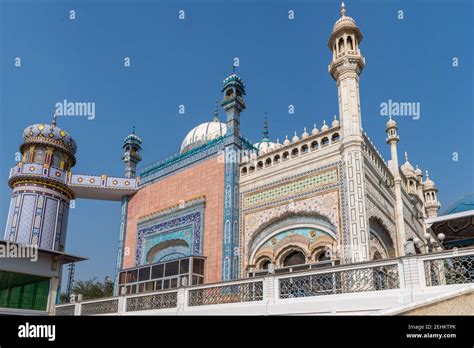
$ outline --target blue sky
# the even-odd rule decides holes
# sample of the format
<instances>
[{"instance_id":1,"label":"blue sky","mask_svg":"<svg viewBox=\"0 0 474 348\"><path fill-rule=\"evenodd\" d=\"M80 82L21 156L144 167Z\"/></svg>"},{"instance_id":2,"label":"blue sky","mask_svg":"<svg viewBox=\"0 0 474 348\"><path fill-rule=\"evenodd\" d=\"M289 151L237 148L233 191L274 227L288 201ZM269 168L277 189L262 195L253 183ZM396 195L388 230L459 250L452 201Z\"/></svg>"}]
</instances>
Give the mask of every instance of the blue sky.
<instances>
[{"instance_id":1,"label":"blue sky","mask_svg":"<svg viewBox=\"0 0 474 348\"><path fill-rule=\"evenodd\" d=\"M230 73L234 57L241 59L238 72L247 84L246 109L240 122L244 135L257 142L261 137L264 112L268 113L271 139L281 139L306 127L310 130L315 121L320 128L323 120L330 121L338 112L336 84L326 71L332 55L326 45L333 25L339 17L339 1L118 1L44 1L0 0L0 184L0 222L4 227L11 193L7 183L9 168L14 164L23 129L30 124L50 121L55 103L64 100L96 103L96 116L93 121L83 117L59 119L59 126L69 131L78 143L76 173L122 175L122 141L134 124L143 141L143 166L177 151L183 138L191 128L212 118L214 99L220 99L221 81ZM428 170L440 189L439 196L444 208L465 193L473 191L473 61L472 38L473 5L471 0L437 1L414 1L346 0L347 14L355 19L364 34L360 47L367 63L360 82L363 127L385 158L389 160L389 149L385 142L385 118L380 115L380 104L389 100L421 103L421 118L398 117L401 156L406 149L412 163ZM113 275L118 234L120 203L78 200L70 213L67 246L68 252L89 257L89 261L77 264L76 279ZM124 57L131 57L131 67L123 67ZM76 20L69 20L69 10L76 10ZM295 106L295 115L287 114L290 103ZM288 10L295 11L295 20L288 20ZM397 19L397 10L404 10L404 20ZM14 67L15 57L21 58L21 68ZM185 10L185 20L178 20L179 10ZM459 59L459 67L452 67L453 56ZM179 105L185 105L185 115L178 114ZM453 152L459 152L459 161L453 161Z\"/></svg>"}]
</instances>

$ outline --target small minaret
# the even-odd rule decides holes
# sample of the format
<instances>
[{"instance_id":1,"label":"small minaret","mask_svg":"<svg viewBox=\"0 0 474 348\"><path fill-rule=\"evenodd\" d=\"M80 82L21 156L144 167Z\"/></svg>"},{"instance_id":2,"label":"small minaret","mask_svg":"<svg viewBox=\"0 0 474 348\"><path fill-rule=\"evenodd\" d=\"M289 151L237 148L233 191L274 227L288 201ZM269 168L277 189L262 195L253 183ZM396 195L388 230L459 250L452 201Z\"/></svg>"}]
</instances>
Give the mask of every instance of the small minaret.
<instances>
[{"instance_id":1,"label":"small minaret","mask_svg":"<svg viewBox=\"0 0 474 348\"><path fill-rule=\"evenodd\" d=\"M125 169L124 176L128 178L136 177L136 169L137 165L141 160L140 151L141 149L142 139L138 137L135 133L135 127L133 127L132 133L125 138L123 142L123 146L124 152L122 159L125 165Z\"/></svg>"},{"instance_id":2,"label":"small minaret","mask_svg":"<svg viewBox=\"0 0 474 348\"><path fill-rule=\"evenodd\" d=\"M268 118L266 114L265 113L264 122L263 131L263 135L262 142L264 141L268 142L270 141L269 137L269 133Z\"/></svg>"},{"instance_id":3,"label":"small minaret","mask_svg":"<svg viewBox=\"0 0 474 348\"><path fill-rule=\"evenodd\" d=\"M227 135L233 135L238 138L240 135L240 114L246 107L243 98L245 94L245 82L236 74L234 73L223 80L223 86L222 91L224 94L221 104L225 111L227 116Z\"/></svg>"},{"instance_id":4,"label":"small minaret","mask_svg":"<svg viewBox=\"0 0 474 348\"><path fill-rule=\"evenodd\" d=\"M426 172L426 179L423 184L423 190L425 198L425 206L428 218L438 217L438 211L440 207L440 204L437 198L437 194L438 190L434 182L430 179L428 169Z\"/></svg>"},{"instance_id":5,"label":"small minaret","mask_svg":"<svg viewBox=\"0 0 474 348\"><path fill-rule=\"evenodd\" d=\"M360 51L359 45L362 40L362 34L355 22L353 18L346 16L346 11L344 2L341 3L341 17L335 22L332 33L329 40L328 45L332 52L333 56L328 68L330 75L337 81L338 91L340 121L342 132L342 138L346 137L361 136L362 132L361 116L359 92L359 77L365 65L365 60Z\"/></svg>"},{"instance_id":6,"label":"small minaret","mask_svg":"<svg viewBox=\"0 0 474 348\"><path fill-rule=\"evenodd\" d=\"M397 123L390 117L390 118L386 125L386 129L387 137L386 142L390 145L391 153L391 169L394 179L394 188L396 201L395 204L395 218L397 237L397 252L398 256L404 256L404 245L406 237L404 220L403 209L403 202L401 189L402 183L402 178L401 178L398 160L398 154L397 145L399 140Z\"/></svg>"}]
</instances>

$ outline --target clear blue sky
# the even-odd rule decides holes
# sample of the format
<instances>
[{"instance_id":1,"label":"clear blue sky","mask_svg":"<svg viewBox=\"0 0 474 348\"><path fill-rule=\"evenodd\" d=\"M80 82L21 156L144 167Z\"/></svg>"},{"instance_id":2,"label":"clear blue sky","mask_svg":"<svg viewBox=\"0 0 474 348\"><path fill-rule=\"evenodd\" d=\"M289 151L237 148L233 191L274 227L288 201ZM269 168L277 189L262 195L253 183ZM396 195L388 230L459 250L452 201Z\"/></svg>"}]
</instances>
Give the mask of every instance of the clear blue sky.
<instances>
[{"instance_id":1,"label":"clear blue sky","mask_svg":"<svg viewBox=\"0 0 474 348\"><path fill-rule=\"evenodd\" d=\"M247 83L247 110L241 115L242 133L255 141L260 140L264 113L269 113L271 139L302 132L304 126L311 129L314 122L321 126L323 119L330 121L338 111L336 85L326 70L332 55L326 45L333 25L339 16L339 1L106 1L44 1L0 0L0 140L1 144L0 191L0 220L3 234L10 196L7 182L9 167L14 165L14 154L22 140L22 130L31 123L49 122L56 102L64 100L96 103L96 118L59 118L59 125L70 132L78 144L76 173L122 175L121 144L134 124L143 140L143 166L177 151L186 133L196 125L212 118L214 98L220 99L221 80L230 74L234 56L240 58L239 74ZM471 0L445 1L364 1L346 0L347 14L354 18L365 36L360 47L367 63L360 82L363 126L384 156L389 159L384 130L386 119L380 116L380 103L389 100L421 103L421 118L416 121L407 117L397 119L400 135L399 152L408 151L411 162L429 171L440 189L439 197L444 207L464 194L473 191L473 4ZM66 249L70 253L87 256L90 260L77 265L76 279L113 276L119 225L120 203L78 200L70 215ZM123 57L131 57L131 68L123 68ZM14 68L14 57L21 57L22 68ZM459 67L452 68L452 57L459 57ZM288 104L295 105L295 115L288 115ZM288 20L288 10L295 10L295 20ZM452 162L452 152L459 152L459 162ZM178 113L180 103L186 106L185 116ZM73 22L68 18L71 8L77 12ZM185 10L186 20L178 20L178 12ZM397 19L397 10L404 10L404 20Z\"/></svg>"}]
</instances>

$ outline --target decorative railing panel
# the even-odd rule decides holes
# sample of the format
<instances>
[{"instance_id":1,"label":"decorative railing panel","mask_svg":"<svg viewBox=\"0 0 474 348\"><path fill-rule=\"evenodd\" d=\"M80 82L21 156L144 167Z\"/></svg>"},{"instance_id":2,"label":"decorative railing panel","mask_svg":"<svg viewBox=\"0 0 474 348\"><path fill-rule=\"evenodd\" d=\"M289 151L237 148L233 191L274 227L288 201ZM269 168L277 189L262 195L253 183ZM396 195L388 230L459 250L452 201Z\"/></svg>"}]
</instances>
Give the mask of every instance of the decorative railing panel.
<instances>
[{"instance_id":1,"label":"decorative railing panel","mask_svg":"<svg viewBox=\"0 0 474 348\"><path fill-rule=\"evenodd\" d=\"M398 265L388 265L375 267L317 274L284 278L279 280L279 295L281 299L336 294L383 290L395 289L399 287Z\"/></svg>"},{"instance_id":2,"label":"decorative railing panel","mask_svg":"<svg viewBox=\"0 0 474 348\"><path fill-rule=\"evenodd\" d=\"M141 311L161 309L172 308L177 308L177 292L173 292L171 293L167 293L151 295L135 297L127 298L126 303L126 312Z\"/></svg>"},{"instance_id":3,"label":"decorative railing panel","mask_svg":"<svg viewBox=\"0 0 474 348\"><path fill-rule=\"evenodd\" d=\"M424 261L425 277L427 286L448 285L455 284L474 283L474 255L467 255L469 256L464 256L445 258Z\"/></svg>"},{"instance_id":4,"label":"decorative railing panel","mask_svg":"<svg viewBox=\"0 0 474 348\"><path fill-rule=\"evenodd\" d=\"M257 282L251 282L220 286L216 286L191 290L189 292L188 306L197 306L234 303L259 301L263 300L263 281L259 281Z\"/></svg>"},{"instance_id":5,"label":"decorative railing panel","mask_svg":"<svg viewBox=\"0 0 474 348\"><path fill-rule=\"evenodd\" d=\"M58 307L56 307L55 315L58 316L74 316L75 312L75 305L73 304L71 305L64 306Z\"/></svg>"},{"instance_id":6,"label":"decorative railing panel","mask_svg":"<svg viewBox=\"0 0 474 348\"><path fill-rule=\"evenodd\" d=\"M112 300L108 300L104 301L87 303L83 303L81 307L81 315L107 314L116 313L118 312L118 299L114 299Z\"/></svg>"}]
</instances>

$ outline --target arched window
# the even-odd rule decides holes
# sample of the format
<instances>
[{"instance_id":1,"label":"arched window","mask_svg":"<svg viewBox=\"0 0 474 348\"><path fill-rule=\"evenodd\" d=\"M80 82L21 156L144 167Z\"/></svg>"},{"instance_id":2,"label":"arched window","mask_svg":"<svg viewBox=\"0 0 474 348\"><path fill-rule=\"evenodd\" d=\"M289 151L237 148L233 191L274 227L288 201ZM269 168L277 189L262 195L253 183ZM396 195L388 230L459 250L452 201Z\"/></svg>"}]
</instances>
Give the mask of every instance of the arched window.
<instances>
[{"instance_id":1,"label":"arched window","mask_svg":"<svg viewBox=\"0 0 474 348\"><path fill-rule=\"evenodd\" d=\"M332 142L338 142L340 140L340 136L339 133L334 133L332 136Z\"/></svg>"},{"instance_id":2,"label":"arched window","mask_svg":"<svg viewBox=\"0 0 474 348\"><path fill-rule=\"evenodd\" d=\"M347 39L347 45L349 49L349 50L353 50L353 44L352 37L349 36Z\"/></svg>"},{"instance_id":3,"label":"arched window","mask_svg":"<svg viewBox=\"0 0 474 348\"><path fill-rule=\"evenodd\" d=\"M327 146L329 143L329 139L326 137L324 137L321 141L322 146Z\"/></svg>"},{"instance_id":4,"label":"arched window","mask_svg":"<svg viewBox=\"0 0 474 348\"><path fill-rule=\"evenodd\" d=\"M307 146L306 144L302 146L301 149L301 153L303 154L308 152L308 144Z\"/></svg>"},{"instance_id":5,"label":"arched window","mask_svg":"<svg viewBox=\"0 0 474 348\"><path fill-rule=\"evenodd\" d=\"M319 262L323 261L327 261L331 259L329 255L330 254L325 251L327 250L325 250L319 254L317 260Z\"/></svg>"},{"instance_id":6,"label":"arched window","mask_svg":"<svg viewBox=\"0 0 474 348\"><path fill-rule=\"evenodd\" d=\"M263 162L261 161L260 160L257 164L257 168L258 170L263 168Z\"/></svg>"},{"instance_id":7,"label":"arched window","mask_svg":"<svg viewBox=\"0 0 474 348\"><path fill-rule=\"evenodd\" d=\"M289 151L288 153L287 151L283 153L283 161L284 161L288 160L289 156Z\"/></svg>"},{"instance_id":8,"label":"arched window","mask_svg":"<svg viewBox=\"0 0 474 348\"><path fill-rule=\"evenodd\" d=\"M313 150L318 149L319 145L317 141L313 141L311 144L311 149Z\"/></svg>"},{"instance_id":9,"label":"arched window","mask_svg":"<svg viewBox=\"0 0 474 348\"><path fill-rule=\"evenodd\" d=\"M344 51L344 42L343 38L340 38L339 41L339 53L340 53Z\"/></svg>"},{"instance_id":10,"label":"arched window","mask_svg":"<svg viewBox=\"0 0 474 348\"><path fill-rule=\"evenodd\" d=\"M375 251L373 255L373 260L378 260L383 258L379 251Z\"/></svg>"},{"instance_id":11,"label":"arched window","mask_svg":"<svg viewBox=\"0 0 474 348\"><path fill-rule=\"evenodd\" d=\"M40 163L40 164L44 163L46 150L45 148L40 146L36 148L34 154L34 158L33 162L36 163Z\"/></svg>"},{"instance_id":12,"label":"arched window","mask_svg":"<svg viewBox=\"0 0 474 348\"><path fill-rule=\"evenodd\" d=\"M255 171L255 167L254 166L250 166L249 169L249 173L251 173Z\"/></svg>"},{"instance_id":13,"label":"arched window","mask_svg":"<svg viewBox=\"0 0 474 348\"><path fill-rule=\"evenodd\" d=\"M301 251L295 250L288 254L283 261L283 265L284 267L289 266L291 266L303 264L305 263L305 256Z\"/></svg>"},{"instance_id":14,"label":"arched window","mask_svg":"<svg viewBox=\"0 0 474 348\"><path fill-rule=\"evenodd\" d=\"M299 153L299 150L296 148L295 147L292 151L292 157L297 157Z\"/></svg>"},{"instance_id":15,"label":"arched window","mask_svg":"<svg viewBox=\"0 0 474 348\"><path fill-rule=\"evenodd\" d=\"M248 167L244 167L243 169L242 167L241 173L242 175L246 175L248 171L247 168Z\"/></svg>"},{"instance_id":16,"label":"arched window","mask_svg":"<svg viewBox=\"0 0 474 348\"><path fill-rule=\"evenodd\" d=\"M281 159L280 155L275 155L273 161L275 164L280 162L280 157Z\"/></svg>"},{"instance_id":17,"label":"arched window","mask_svg":"<svg viewBox=\"0 0 474 348\"><path fill-rule=\"evenodd\" d=\"M52 158L51 165L53 167L60 168L60 167L62 160L62 154L58 151L54 151Z\"/></svg>"},{"instance_id":18,"label":"arched window","mask_svg":"<svg viewBox=\"0 0 474 348\"><path fill-rule=\"evenodd\" d=\"M267 158L265 162L265 165L266 167L271 166L272 162L271 158Z\"/></svg>"},{"instance_id":19,"label":"arched window","mask_svg":"<svg viewBox=\"0 0 474 348\"><path fill-rule=\"evenodd\" d=\"M260 263L260 265L259 269L262 270L268 270L268 268L271 262L269 261L271 260L265 259Z\"/></svg>"}]
</instances>

